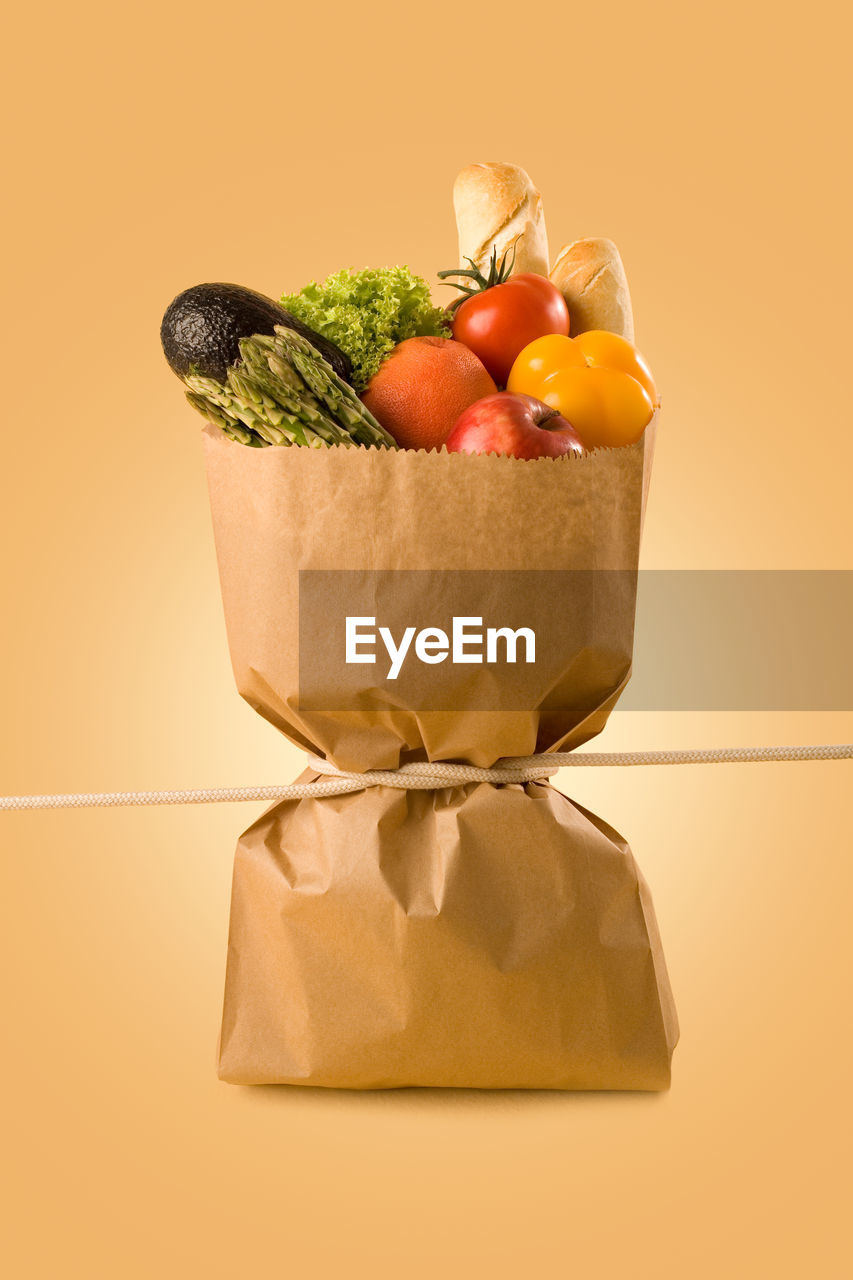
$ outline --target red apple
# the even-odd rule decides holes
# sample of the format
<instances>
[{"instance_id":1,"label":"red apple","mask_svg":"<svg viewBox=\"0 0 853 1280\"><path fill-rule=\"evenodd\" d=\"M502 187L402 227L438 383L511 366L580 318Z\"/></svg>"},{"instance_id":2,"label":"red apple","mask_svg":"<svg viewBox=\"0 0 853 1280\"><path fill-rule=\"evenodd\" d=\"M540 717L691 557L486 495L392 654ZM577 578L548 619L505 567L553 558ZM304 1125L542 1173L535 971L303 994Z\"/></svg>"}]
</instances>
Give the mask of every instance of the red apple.
<instances>
[{"instance_id":1,"label":"red apple","mask_svg":"<svg viewBox=\"0 0 853 1280\"><path fill-rule=\"evenodd\" d=\"M560 456L572 452L583 453L583 445L573 426L554 409L534 398L523 394L501 392L478 400L463 412L456 422L446 442L447 451L455 452L504 454L523 459Z\"/></svg>"}]
</instances>

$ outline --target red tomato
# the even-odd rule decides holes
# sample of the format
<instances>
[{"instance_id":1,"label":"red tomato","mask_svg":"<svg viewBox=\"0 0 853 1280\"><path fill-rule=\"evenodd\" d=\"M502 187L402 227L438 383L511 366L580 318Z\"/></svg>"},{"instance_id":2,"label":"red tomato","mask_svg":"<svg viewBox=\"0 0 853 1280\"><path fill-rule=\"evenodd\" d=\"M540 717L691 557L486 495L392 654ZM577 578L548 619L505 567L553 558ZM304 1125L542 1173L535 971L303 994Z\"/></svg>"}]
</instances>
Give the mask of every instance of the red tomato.
<instances>
[{"instance_id":1,"label":"red tomato","mask_svg":"<svg viewBox=\"0 0 853 1280\"><path fill-rule=\"evenodd\" d=\"M506 385L513 363L523 348L536 339L551 334L569 335L569 314L563 295L549 279L532 273L521 273L468 298L457 307L453 321L453 337L472 350L500 386Z\"/></svg>"}]
</instances>

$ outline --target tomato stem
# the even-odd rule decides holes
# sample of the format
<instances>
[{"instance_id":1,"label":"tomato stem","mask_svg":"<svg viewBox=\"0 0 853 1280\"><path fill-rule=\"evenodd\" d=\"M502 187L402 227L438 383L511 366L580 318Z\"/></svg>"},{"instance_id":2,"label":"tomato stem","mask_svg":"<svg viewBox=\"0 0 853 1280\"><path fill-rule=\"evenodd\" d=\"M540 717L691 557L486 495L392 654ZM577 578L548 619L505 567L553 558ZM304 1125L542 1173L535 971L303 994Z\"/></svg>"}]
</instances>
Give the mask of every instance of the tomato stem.
<instances>
[{"instance_id":1,"label":"tomato stem","mask_svg":"<svg viewBox=\"0 0 853 1280\"><path fill-rule=\"evenodd\" d=\"M497 246L493 248L489 264L488 277L484 275L472 258L466 256L464 260L470 263L470 269L462 268L439 271L437 275L442 282L458 289L463 295L452 302L448 308L451 312L469 297L476 295L506 282L514 268L516 257L516 243L512 243L511 250L507 249L498 263L497 254ZM472 285L454 283L451 278L457 278L471 281Z\"/></svg>"}]
</instances>

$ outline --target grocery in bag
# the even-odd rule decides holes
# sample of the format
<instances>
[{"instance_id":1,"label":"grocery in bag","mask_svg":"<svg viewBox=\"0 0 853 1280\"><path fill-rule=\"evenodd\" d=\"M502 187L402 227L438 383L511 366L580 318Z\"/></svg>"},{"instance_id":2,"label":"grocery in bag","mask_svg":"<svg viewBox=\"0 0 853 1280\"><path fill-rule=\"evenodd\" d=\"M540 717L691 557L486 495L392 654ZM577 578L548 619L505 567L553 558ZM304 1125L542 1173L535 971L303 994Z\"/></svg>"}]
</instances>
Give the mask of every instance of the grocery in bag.
<instances>
[{"instance_id":1,"label":"grocery in bag","mask_svg":"<svg viewBox=\"0 0 853 1280\"><path fill-rule=\"evenodd\" d=\"M426 284L404 267L344 272L276 302L233 285L200 285L177 298L164 319L164 349L208 423L203 442L231 662L241 695L286 738L343 771L361 773L428 761L491 767L500 759L574 749L600 733L631 674L639 551L659 402L649 368L631 341L630 301L618 253L610 241L579 241L559 254L549 279L541 201L523 170L497 165L465 169L454 191L463 265L451 274L460 293L449 310L435 307ZM457 782L417 791L382 785L276 803L241 835L235 857L219 1070L227 1081L362 1089L410 1086L658 1090L668 1087L677 1020L649 890L625 841L609 824L545 782ZM494 212L492 235L482 236L483 209Z\"/></svg>"}]
</instances>

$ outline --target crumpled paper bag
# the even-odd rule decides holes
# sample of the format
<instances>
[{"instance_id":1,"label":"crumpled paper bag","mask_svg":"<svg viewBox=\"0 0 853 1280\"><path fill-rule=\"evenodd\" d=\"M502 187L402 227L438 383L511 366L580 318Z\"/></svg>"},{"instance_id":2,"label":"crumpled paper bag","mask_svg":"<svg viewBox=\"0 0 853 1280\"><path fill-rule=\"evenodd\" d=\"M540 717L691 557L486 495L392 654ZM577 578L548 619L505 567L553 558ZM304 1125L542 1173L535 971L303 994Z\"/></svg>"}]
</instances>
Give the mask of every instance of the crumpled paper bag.
<instances>
[{"instance_id":1,"label":"crumpled paper bag","mask_svg":"<svg viewBox=\"0 0 853 1280\"><path fill-rule=\"evenodd\" d=\"M355 794L276 804L240 837L235 863L219 1072L226 1081L371 1088L417 1085L496 1088L659 1089L667 1087L678 1026L649 892L624 841L610 827L545 783L469 784L416 793L377 786ZM639 544L655 428L637 446L554 460L357 449L251 449L232 443L211 427L205 435L211 505L232 664L241 695L292 741L348 770L388 769L413 760L459 760L486 767L500 757L574 748L600 731L630 675ZM342 662L344 621L353 608L393 632L444 624L457 615L513 626L535 617L536 661L429 665L412 660L393 680L381 660L353 666Z\"/></svg>"}]
</instances>

